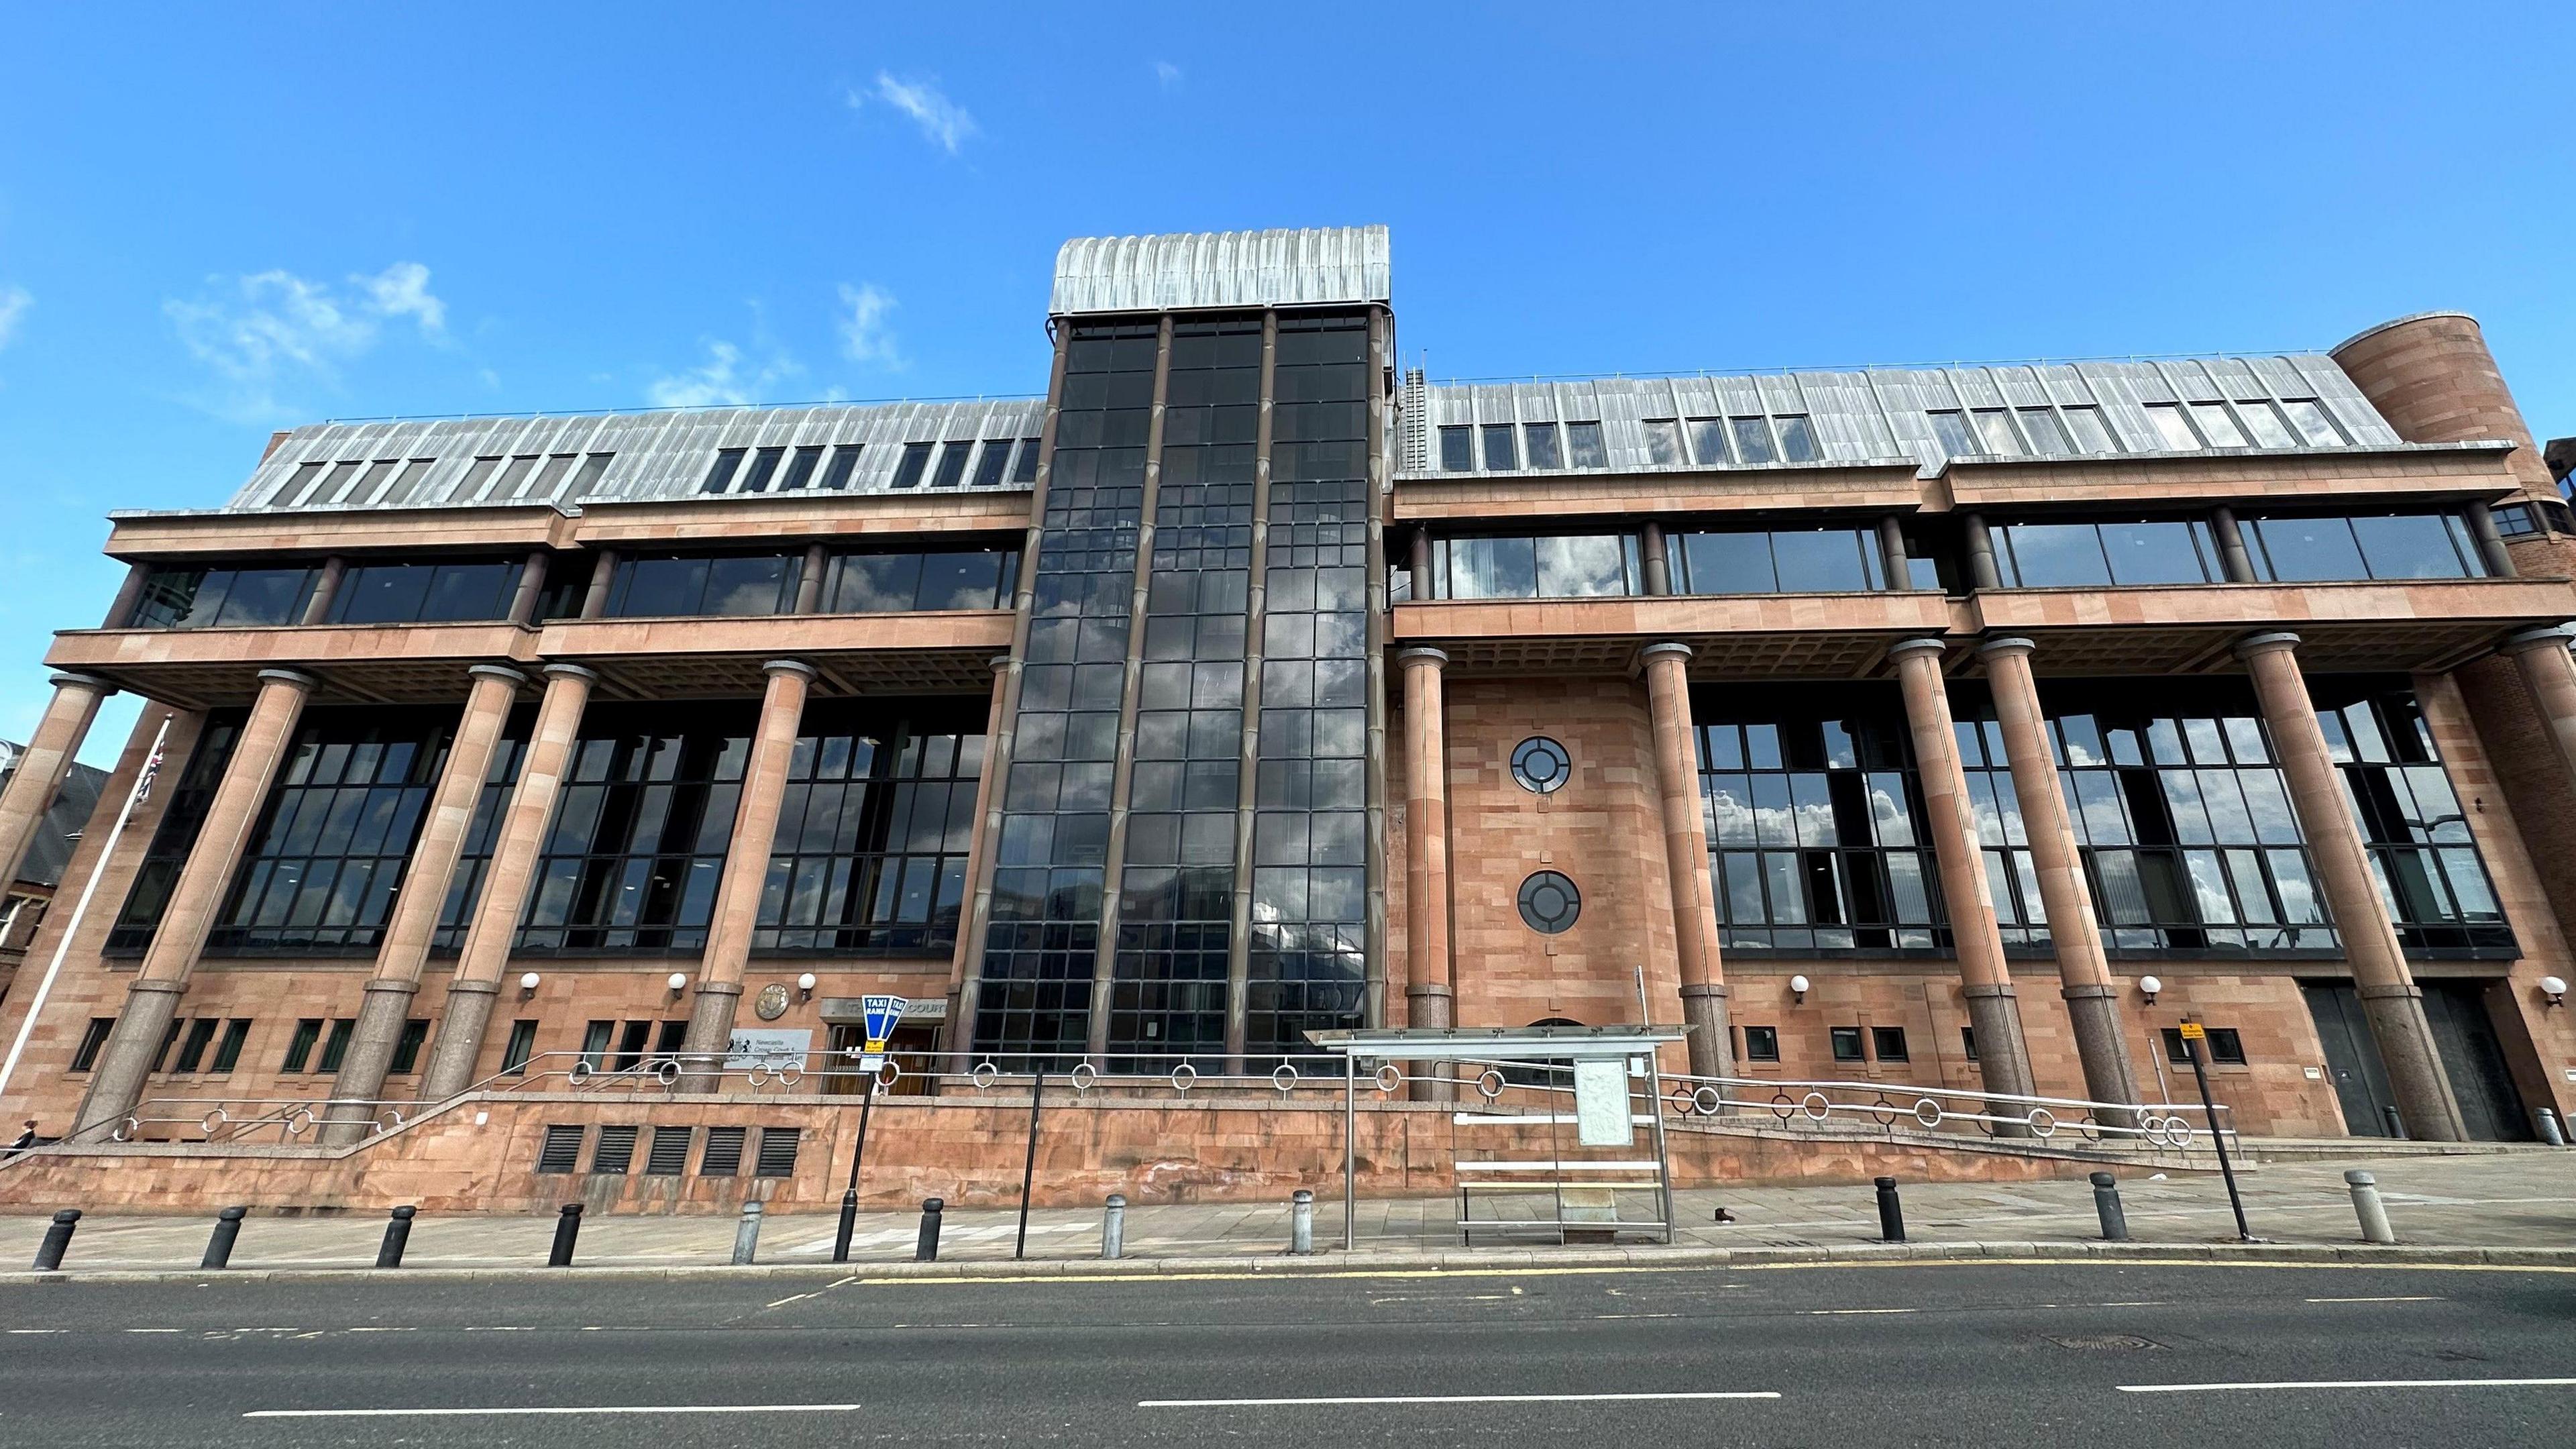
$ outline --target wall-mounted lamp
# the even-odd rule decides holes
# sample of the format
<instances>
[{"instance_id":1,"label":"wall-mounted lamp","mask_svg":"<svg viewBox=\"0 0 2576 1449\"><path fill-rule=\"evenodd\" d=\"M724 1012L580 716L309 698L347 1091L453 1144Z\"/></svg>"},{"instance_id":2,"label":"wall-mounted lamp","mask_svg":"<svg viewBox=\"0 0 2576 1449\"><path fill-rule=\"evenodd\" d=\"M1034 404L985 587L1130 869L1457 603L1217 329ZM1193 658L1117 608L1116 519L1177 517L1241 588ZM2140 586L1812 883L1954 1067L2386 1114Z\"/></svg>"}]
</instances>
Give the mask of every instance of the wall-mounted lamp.
<instances>
[{"instance_id":1,"label":"wall-mounted lamp","mask_svg":"<svg viewBox=\"0 0 2576 1449\"><path fill-rule=\"evenodd\" d=\"M795 983L801 1002L811 999L818 983L817 978L812 972L800 974Z\"/></svg>"},{"instance_id":2,"label":"wall-mounted lamp","mask_svg":"<svg viewBox=\"0 0 2576 1449\"><path fill-rule=\"evenodd\" d=\"M521 999L525 1000L533 997L541 981L539 973L531 971L522 975L519 979Z\"/></svg>"},{"instance_id":3,"label":"wall-mounted lamp","mask_svg":"<svg viewBox=\"0 0 2576 1449\"><path fill-rule=\"evenodd\" d=\"M666 980L666 985L672 998L676 1001L684 992L689 982L685 973L675 972L670 974Z\"/></svg>"},{"instance_id":4,"label":"wall-mounted lamp","mask_svg":"<svg viewBox=\"0 0 2576 1449\"><path fill-rule=\"evenodd\" d=\"M2542 977L2538 984L2548 999L2548 1005L2552 1007L2564 1006L2568 985L2564 979L2556 976Z\"/></svg>"},{"instance_id":5,"label":"wall-mounted lamp","mask_svg":"<svg viewBox=\"0 0 2576 1449\"><path fill-rule=\"evenodd\" d=\"M1793 975L1789 983L1798 1004L1802 1005L1811 986L1810 979L1803 975Z\"/></svg>"},{"instance_id":6,"label":"wall-mounted lamp","mask_svg":"<svg viewBox=\"0 0 2576 1449\"><path fill-rule=\"evenodd\" d=\"M2147 975L2139 978L2138 985L2147 1005L2154 1005L2163 985L2157 976Z\"/></svg>"}]
</instances>

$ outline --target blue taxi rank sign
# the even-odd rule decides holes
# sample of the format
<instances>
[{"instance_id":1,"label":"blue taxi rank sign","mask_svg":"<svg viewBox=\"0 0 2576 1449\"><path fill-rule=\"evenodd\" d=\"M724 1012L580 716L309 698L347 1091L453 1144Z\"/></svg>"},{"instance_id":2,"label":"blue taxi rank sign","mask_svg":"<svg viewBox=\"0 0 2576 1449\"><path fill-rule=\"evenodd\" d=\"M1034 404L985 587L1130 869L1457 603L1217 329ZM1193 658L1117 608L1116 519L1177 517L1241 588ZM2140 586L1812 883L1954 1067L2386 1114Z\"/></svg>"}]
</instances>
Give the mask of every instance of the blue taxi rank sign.
<instances>
[{"instance_id":1,"label":"blue taxi rank sign","mask_svg":"<svg viewBox=\"0 0 2576 1449\"><path fill-rule=\"evenodd\" d=\"M861 998L864 1043L861 1053L861 1070L878 1071L882 1066L888 1042L907 1005L905 998L891 995L868 995Z\"/></svg>"}]
</instances>

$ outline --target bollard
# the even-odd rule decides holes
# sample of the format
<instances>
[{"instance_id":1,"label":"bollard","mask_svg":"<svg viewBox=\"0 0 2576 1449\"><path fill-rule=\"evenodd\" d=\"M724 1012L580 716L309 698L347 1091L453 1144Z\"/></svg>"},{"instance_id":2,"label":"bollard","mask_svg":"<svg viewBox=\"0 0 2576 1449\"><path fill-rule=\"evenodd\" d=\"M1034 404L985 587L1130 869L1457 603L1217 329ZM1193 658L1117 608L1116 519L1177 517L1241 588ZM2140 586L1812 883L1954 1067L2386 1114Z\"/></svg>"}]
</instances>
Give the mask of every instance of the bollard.
<instances>
[{"instance_id":1,"label":"bollard","mask_svg":"<svg viewBox=\"0 0 2576 1449\"><path fill-rule=\"evenodd\" d=\"M56 1212L34 1259L32 1268L36 1271L58 1271L82 1213L77 1209L64 1209Z\"/></svg>"},{"instance_id":2,"label":"bollard","mask_svg":"<svg viewBox=\"0 0 2576 1449\"><path fill-rule=\"evenodd\" d=\"M2559 1118L2550 1107L2537 1108L2536 1117L2541 1139L2547 1146L2558 1147L2566 1145Z\"/></svg>"},{"instance_id":3,"label":"bollard","mask_svg":"<svg viewBox=\"0 0 2576 1449\"><path fill-rule=\"evenodd\" d=\"M2382 1107L2383 1118L2391 1138L2402 1141L2409 1139L2398 1108L2393 1104Z\"/></svg>"},{"instance_id":4,"label":"bollard","mask_svg":"<svg viewBox=\"0 0 2576 1449\"><path fill-rule=\"evenodd\" d=\"M2344 1172L2364 1240L2377 1244L2394 1244L2397 1239L2387 1215L2384 1203L2375 1185L2375 1176L2368 1171L2355 1170Z\"/></svg>"},{"instance_id":5,"label":"bollard","mask_svg":"<svg viewBox=\"0 0 2576 1449\"><path fill-rule=\"evenodd\" d=\"M933 1197L924 1201L914 1261L925 1262L936 1261L938 1256L941 1221L944 1204L941 1198Z\"/></svg>"},{"instance_id":6,"label":"bollard","mask_svg":"<svg viewBox=\"0 0 2576 1449\"><path fill-rule=\"evenodd\" d=\"M1291 1255L1311 1255L1313 1251L1313 1235L1314 1195L1310 1190L1298 1189L1292 1195L1292 1231L1290 1251Z\"/></svg>"},{"instance_id":7,"label":"bollard","mask_svg":"<svg viewBox=\"0 0 2576 1449\"><path fill-rule=\"evenodd\" d=\"M749 1265L755 1263L757 1246L764 1211L763 1204L755 1200L743 1205L730 1261L735 1265Z\"/></svg>"},{"instance_id":8,"label":"bollard","mask_svg":"<svg viewBox=\"0 0 2576 1449\"><path fill-rule=\"evenodd\" d=\"M568 1267L572 1264L583 1208L579 1202L562 1205L548 1260L549 1267Z\"/></svg>"},{"instance_id":9,"label":"bollard","mask_svg":"<svg viewBox=\"0 0 2576 1449\"><path fill-rule=\"evenodd\" d=\"M1107 1197L1104 1210L1101 1257L1105 1259L1120 1259L1123 1255L1124 1220L1127 1203L1122 1194L1112 1194Z\"/></svg>"},{"instance_id":10,"label":"bollard","mask_svg":"<svg viewBox=\"0 0 2576 1449\"><path fill-rule=\"evenodd\" d=\"M232 1205L221 1210L201 1260L201 1269L226 1269L247 1208Z\"/></svg>"},{"instance_id":11,"label":"bollard","mask_svg":"<svg viewBox=\"0 0 2576 1449\"><path fill-rule=\"evenodd\" d=\"M1883 1242L1901 1243L1906 1241L1896 1178L1892 1177L1876 1177L1874 1181Z\"/></svg>"},{"instance_id":12,"label":"bollard","mask_svg":"<svg viewBox=\"0 0 2576 1449\"><path fill-rule=\"evenodd\" d=\"M848 1262L855 1229L858 1211L858 1195L855 1188L845 1189L838 1220L831 1260L837 1263Z\"/></svg>"},{"instance_id":13,"label":"bollard","mask_svg":"<svg viewBox=\"0 0 2576 1449\"><path fill-rule=\"evenodd\" d=\"M398 1268L401 1264L417 1207L407 1205L393 1208L381 1242L375 1266L379 1268Z\"/></svg>"},{"instance_id":14,"label":"bollard","mask_svg":"<svg viewBox=\"0 0 2576 1449\"><path fill-rule=\"evenodd\" d=\"M2103 1241L2126 1242L2130 1236L2125 1220L2124 1210L2114 1176L2108 1172L2097 1171L2090 1174Z\"/></svg>"}]
</instances>

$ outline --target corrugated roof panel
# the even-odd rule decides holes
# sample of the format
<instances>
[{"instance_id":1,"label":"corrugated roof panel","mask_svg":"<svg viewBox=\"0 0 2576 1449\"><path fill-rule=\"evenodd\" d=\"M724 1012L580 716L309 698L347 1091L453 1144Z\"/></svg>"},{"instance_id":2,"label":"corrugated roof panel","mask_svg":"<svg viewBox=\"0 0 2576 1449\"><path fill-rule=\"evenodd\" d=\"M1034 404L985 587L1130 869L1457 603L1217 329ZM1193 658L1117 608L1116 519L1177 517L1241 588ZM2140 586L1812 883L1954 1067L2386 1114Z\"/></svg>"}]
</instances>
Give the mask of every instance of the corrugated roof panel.
<instances>
[{"instance_id":1,"label":"corrugated roof panel","mask_svg":"<svg viewBox=\"0 0 2576 1449\"><path fill-rule=\"evenodd\" d=\"M1389 229L1381 226L1318 228L1072 239L1059 250L1050 309L1052 315L1379 302L1391 300Z\"/></svg>"}]
</instances>

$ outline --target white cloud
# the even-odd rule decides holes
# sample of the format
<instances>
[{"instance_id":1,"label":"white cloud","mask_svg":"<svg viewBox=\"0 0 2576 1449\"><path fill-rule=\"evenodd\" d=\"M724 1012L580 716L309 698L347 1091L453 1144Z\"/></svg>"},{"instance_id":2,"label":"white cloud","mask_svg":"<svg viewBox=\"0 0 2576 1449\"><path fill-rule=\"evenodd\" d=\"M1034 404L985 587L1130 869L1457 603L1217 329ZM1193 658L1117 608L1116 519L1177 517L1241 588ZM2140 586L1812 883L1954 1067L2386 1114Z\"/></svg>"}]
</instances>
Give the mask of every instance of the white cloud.
<instances>
[{"instance_id":1,"label":"white cloud","mask_svg":"<svg viewBox=\"0 0 2576 1449\"><path fill-rule=\"evenodd\" d=\"M396 262L374 277L351 277L368 294L369 306L385 317L415 316L424 334L436 334L444 330L445 303L428 291L429 269L418 262Z\"/></svg>"},{"instance_id":2,"label":"white cloud","mask_svg":"<svg viewBox=\"0 0 2576 1449\"><path fill-rule=\"evenodd\" d=\"M874 98L906 115L919 126L924 136L952 156L959 153L962 142L979 131L971 114L948 99L939 89L935 79L903 81L882 70L876 77ZM867 95L853 89L846 98L852 109L864 108L870 99Z\"/></svg>"},{"instance_id":3,"label":"white cloud","mask_svg":"<svg viewBox=\"0 0 2576 1449\"><path fill-rule=\"evenodd\" d=\"M0 349L8 346L24 316L33 304L32 294L19 285L0 286Z\"/></svg>"},{"instance_id":4,"label":"white cloud","mask_svg":"<svg viewBox=\"0 0 2576 1449\"><path fill-rule=\"evenodd\" d=\"M896 369L906 366L894 334L886 325L887 314L899 304L893 296L872 284L853 285L841 284L839 294L844 311L838 322L845 355L856 361Z\"/></svg>"},{"instance_id":5,"label":"white cloud","mask_svg":"<svg viewBox=\"0 0 2576 1449\"><path fill-rule=\"evenodd\" d=\"M729 341L711 340L708 345L708 361L697 368L655 379L645 390L649 402L658 407L741 406L760 400L763 390L802 370L782 353L755 367L746 367L742 349Z\"/></svg>"},{"instance_id":6,"label":"white cloud","mask_svg":"<svg viewBox=\"0 0 2576 1449\"><path fill-rule=\"evenodd\" d=\"M184 347L232 388L213 410L247 420L280 411L276 393L283 380L296 374L332 384L341 365L371 351L381 339L383 321L410 317L425 340L443 340L445 304L428 290L429 270L417 262L397 262L374 276L352 276L348 293L280 269L240 276L202 300L165 299L163 308Z\"/></svg>"},{"instance_id":7,"label":"white cloud","mask_svg":"<svg viewBox=\"0 0 2576 1449\"><path fill-rule=\"evenodd\" d=\"M1185 76L1180 67L1167 61L1157 60L1154 64L1154 71L1160 86L1166 90L1176 89Z\"/></svg>"}]
</instances>

